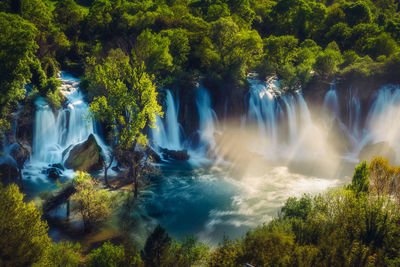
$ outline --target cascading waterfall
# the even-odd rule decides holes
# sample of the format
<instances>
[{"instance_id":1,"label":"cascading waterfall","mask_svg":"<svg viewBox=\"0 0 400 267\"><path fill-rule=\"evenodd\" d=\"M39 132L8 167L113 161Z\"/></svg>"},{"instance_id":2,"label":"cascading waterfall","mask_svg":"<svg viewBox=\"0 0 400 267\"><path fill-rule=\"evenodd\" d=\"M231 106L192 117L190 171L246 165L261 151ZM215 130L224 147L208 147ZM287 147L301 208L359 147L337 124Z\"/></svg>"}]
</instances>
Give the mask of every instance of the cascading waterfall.
<instances>
[{"instance_id":1,"label":"cascading waterfall","mask_svg":"<svg viewBox=\"0 0 400 267\"><path fill-rule=\"evenodd\" d=\"M102 147L103 156L107 159L108 147L104 144L102 140L96 133L93 120L89 117L89 106L84 100L84 96L79 90L79 80L63 73L60 78L62 82L62 91L67 99L68 107L58 110L58 116L55 116L51 108L43 97L38 98L35 102L36 109L34 125L33 146L33 154L29 164L30 169L40 169L54 163L63 163L73 145L86 141L90 134L94 135L98 144Z\"/></svg>"},{"instance_id":2,"label":"cascading waterfall","mask_svg":"<svg viewBox=\"0 0 400 267\"><path fill-rule=\"evenodd\" d=\"M398 125L400 116L400 86L396 85L388 85L381 88L378 92L375 100L368 114L365 127L367 132L362 142L363 145L370 142L373 143L384 141L388 142L396 151L400 151L400 127L394 127Z\"/></svg>"},{"instance_id":3,"label":"cascading waterfall","mask_svg":"<svg viewBox=\"0 0 400 267\"><path fill-rule=\"evenodd\" d=\"M216 131L216 125L218 124L218 120L215 112L211 106L211 101L209 93L200 83L199 87L197 88L196 95L196 105L198 110L199 120L199 128L200 140L201 146L203 150L207 150L207 148L213 148L215 147L214 134Z\"/></svg>"},{"instance_id":4,"label":"cascading waterfall","mask_svg":"<svg viewBox=\"0 0 400 267\"><path fill-rule=\"evenodd\" d=\"M254 122L257 124L260 136L265 138L260 138L260 143L254 145L259 149L260 147L264 151L268 147L271 149L276 149L278 141L278 121L282 114L282 108L277 97L278 80L271 79L266 83L260 81L255 79L249 79L250 87L250 91L248 117L248 122L250 123Z\"/></svg>"},{"instance_id":5,"label":"cascading waterfall","mask_svg":"<svg viewBox=\"0 0 400 267\"><path fill-rule=\"evenodd\" d=\"M292 159L298 157L305 157L306 154L313 155L317 155L323 152L324 143L327 135L314 125L308 106L303 97L301 91L285 94L279 89L279 81L275 79L271 79L266 82L253 79L249 79L250 87L249 97L248 118L246 121L246 125L256 124L259 131L259 137L252 150L273 159L277 159L281 158ZM314 139L310 138L314 135Z\"/></svg>"},{"instance_id":6,"label":"cascading waterfall","mask_svg":"<svg viewBox=\"0 0 400 267\"><path fill-rule=\"evenodd\" d=\"M157 117L156 126L158 127L152 129L152 137L154 144L160 147L169 149L174 150L182 150L181 131L181 126L178 121L179 105L179 101L175 100L173 95L170 90L166 89L166 98L165 96L166 109L164 114L164 118Z\"/></svg>"},{"instance_id":7,"label":"cascading waterfall","mask_svg":"<svg viewBox=\"0 0 400 267\"><path fill-rule=\"evenodd\" d=\"M325 94L324 101L324 107L327 113L334 118L340 118L340 107L337 93L336 86L335 82L333 82L329 91Z\"/></svg>"},{"instance_id":8,"label":"cascading waterfall","mask_svg":"<svg viewBox=\"0 0 400 267\"><path fill-rule=\"evenodd\" d=\"M360 125L361 107L361 103L355 91L350 88L348 94L348 116L349 128L352 134L355 138L359 138L361 133L360 132Z\"/></svg>"}]
</instances>

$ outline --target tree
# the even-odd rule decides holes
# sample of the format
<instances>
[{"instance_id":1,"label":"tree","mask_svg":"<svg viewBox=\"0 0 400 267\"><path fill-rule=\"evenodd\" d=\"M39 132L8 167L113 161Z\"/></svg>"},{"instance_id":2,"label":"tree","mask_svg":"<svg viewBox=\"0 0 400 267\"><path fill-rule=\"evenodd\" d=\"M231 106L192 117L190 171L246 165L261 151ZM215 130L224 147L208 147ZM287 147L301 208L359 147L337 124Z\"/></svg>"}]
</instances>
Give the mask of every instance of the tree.
<instances>
[{"instance_id":1,"label":"tree","mask_svg":"<svg viewBox=\"0 0 400 267\"><path fill-rule=\"evenodd\" d=\"M312 200L310 196L306 195L303 196L303 197L298 200L294 197L291 197L286 200L285 204L282 208L282 212L283 218L299 218L303 220L305 220L311 211L312 207Z\"/></svg>"},{"instance_id":2,"label":"tree","mask_svg":"<svg viewBox=\"0 0 400 267\"><path fill-rule=\"evenodd\" d=\"M340 49L339 51L335 49L330 49L329 44L328 46L324 51L319 53L314 64L314 69L318 75L319 74L322 78L327 78L331 76L337 72L338 70L338 66L341 62L342 58L341 59Z\"/></svg>"},{"instance_id":3,"label":"tree","mask_svg":"<svg viewBox=\"0 0 400 267\"><path fill-rule=\"evenodd\" d=\"M168 256L168 252L171 244L171 239L165 229L158 225L150 235L147 239L143 250L141 253L142 258L146 266L151 267L158 267L163 266L162 263L165 262Z\"/></svg>"},{"instance_id":4,"label":"tree","mask_svg":"<svg viewBox=\"0 0 400 267\"><path fill-rule=\"evenodd\" d=\"M199 266L203 266L208 255L209 249L206 245L198 242L195 237L186 237L181 242L174 240L172 242L168 252L169 256L167 262L171 266L180 266L184 267Z\"/></svg>"},{"instance_id":5,"label":"tree","mask_svg":"<svg viewBox=\"0 0 400 267\"><path fill-rule=\"evenodd\" d=\"M357 166L356 167L353 175L352 182L348 188L352 190L356 193L357 197L360 193L368 193L369 191L369 178L368 180L369 174L369 169L367 164L366 161L364 161Z\"/></svg>"},{"instance_id":6,"label":"tree","mask_svg":"<svg viewBox=\"0 0 400 267\"><path fill-rule=\"evenodd\" d=\"M53 243L48 252L46 266L55 266L71 267L78 266L80 262L81 258L80 250L81 250L80 244L78 243L75 244L69 241L63 241L58 243Z\"/></svg>"},{"instance_id":7,"label":"tree","mask_svg":"<svg viewBox=\"0 0 400 267\"><path fill-rule=\"evenodd\" d=\"M391 166L388 159L385 159L381 157L374 157L370 163L369 168L369 174L370 192L371 192L379 196L386 195L393 195L397 200L400 204L400 166Z\"/></svg>"},{"instance_id":8,"label":"tree","mask_svg":"<svg viewBox=\"0 0 400 267\"><path fill-rule=\"evenodd\" d=\"M148 72L156 75L159 77L164 74L170 74L173 70L173 59L170 53L169 47L171 43L170 39L168 37L164 37L160 34L154 34L149 30L147 29L140 34L137 38L135 49L136 58L139 64L144 64Z\"/></svg>"},{"instance_id":9,"label":"tree","mask_svg":"<svg viewBox=\"0 0 400 267\"><path fill-rule=\"evenodd\" d=\"M86 173L80 172L75 178L73 182L75 187L76 191L71 197L74 202L73 209L77 211L81 214L84 224L85 231L90 231L95 224L103 221L108 218L111 212L110 207L110 200L109 191L102 189L100 189L98 183L91 177Z\"/></svg>"},{"instance_id":10,"label":"tree","mask_svg":"<svg viewBox=\"0 0 400 267\"><path fill-rule=\"evenodd\" d=\"M121 245L117 246L112 244L108 241L100 247L96 249L92 250L88 256L87 266L92 267L102 266L107 267L113 267L136 266L142 266L142 262L139 255L136 252L131 255L127 252L125 247Z\"/></svg>"},{"instance_id":11,"label":"tree","mask_svg":"<svg viewBox=\"0 0 400 267\"><path fill-rule=\"evenodd\" d=\"M143 69L143 65L138 68L133 68L130 63L130 58L119 50L112 50L106 60L101 64L95 66L88 74L89 90L97 91L98 96L94 98L90 105L90 110L96 119L105 122L111 126L114 137L117 144L117 149L125 154L124 158L128 161L129 171L129 177L134 184L135 199L138 194L138 190L140 171L145 159L142 154L135 150L140 146L145 146L147 142L146 128L151 127L155 127L156 115L162 116L161 107L157 102L157 93L150 77Z\"/></svg>"},{"instance_id":12,"label":"tree","mask_svg":"<svg viewBox=\"0 0 400 267\"><path fill-rule=\"evenodd\" d=\"M34 25L23 19L19 15L8 14L0 12L0 93L0 130L8 129L10 126L8 118L18 102L20 100L24 98L26 92L24 87L31 77L30 68L30 64L38 47L35 41L37 31Z\"/></svg>"},{"instance_id":13,"label":"tree","mask_svg":"<svg viewBox=\"0 0 400 267\"><path fill-rule=\"evenodd\" d=\"M40 210L36 208L33 202L26 203L23 201L24 195L19 190L17 186L13 184L5 188L0 183L0 266L29 266L42 260L46 255L47 251L50 247L51 241L47 234L48 227L46 222L41 220L41 214Z\"/></svg>"}]
</instances>

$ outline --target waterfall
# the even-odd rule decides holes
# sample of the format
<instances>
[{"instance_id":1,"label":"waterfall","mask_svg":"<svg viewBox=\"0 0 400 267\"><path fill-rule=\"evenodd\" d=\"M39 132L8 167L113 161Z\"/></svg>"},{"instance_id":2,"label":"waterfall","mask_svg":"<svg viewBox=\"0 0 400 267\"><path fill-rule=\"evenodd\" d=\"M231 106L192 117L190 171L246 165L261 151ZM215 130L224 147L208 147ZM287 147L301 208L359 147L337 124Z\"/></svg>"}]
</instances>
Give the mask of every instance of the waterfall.
<instances>
[{"instance_id":1,"label":"waterfall","mask_svg":"<svg viewBox=\"0 0 400 267\"><path fill-rule=\"evenodd\" d=\"M282 113L282 109L277 97L276 97L278 85L277 81L272 79L266 83L253 79L249 79L250 87L249 108L248 112L249 122L256 121L261 136L265 136L270 138L270 143L274 148L277 143L278 131L277 124L278 120ZM286 104L290 104L286 102Z\"/></svg>"},{"instance_id":2,"label":"waterfall","mask_svg":"<svg viewBox=\"0 0 400 267\"><path fill-rule=\"evenodd\" d=\"M181 131L181 126L178 121L179 103L174 97L170 90L166 89L166 95L165 99L166 109L164 115L164 119L161 119L158 115L156 123L157 128L153 128L151 131L154 144L160 147L175 150L182 150Z\"/></svg>"},{"instance_id":3,"label":"waterfall","mask_svg":"<svg viewBox=\"0 0 400 267\"><path fill-rule=\"evenodd\" d=\"M324 101L324 107L327 113L334 118L340 118L340 107L337 93L336 86L335 82L333 82L329 91L325 94Z\"/></svg>"},{"instance_id":4,"label":"waterfall","mask_svg":"<svg viewBox=\"0 0 400 267\"><path fill-rule=\"evenodd\" d=\"M367 133L362 142L363 145L369 142L375 143L382 141L386 141L399 152L400 146L400 128L395 126L398 126L400 115L400 87L397 85L388 85L381 88L378 92L376 98L371 107L366 122L366 129Z\"/></svg>"},{"instance_id":5,"label":"waterfall","mask_svg":"<svg viewBox=\"0 0 400 267\"><path fill-rule=\"evenodd\" d=\"M108 148L96 133L93 121L89 115L89 105L84 101L84 97L79 88L79 80L62 72L60 79L62 82L61 89L67 100L67 106L57 111L56 117L51 108L44 98L40 97L36 99L35 103L36 109L34 124L33 145L33 154L29 163L31 169L39 169L54 163L63 163L73 145L86 141L90 134L94 135L99 146L102 147L103 156L107 159Z\"/></svg>"},{"instance_id":6,"label":"waterfall","mask_svg":"<svg viewBox=\"0 0 400 267\"><path fill-rule=\"evenodd\" d=\"M352 88L349 89L348 98L348 116L349 128L352 134L357 139L360 135L360 131L359 133L360 127L361 106L361 105L358 97L356 93L353 92Z\"/></svg>"},{"instance_id":7,"label":"waterfall","mask_svg":"<svg viewBox=\"0 0 400 267\"><path fill-rule=\"evenodd\" d=\"M218 121L215 111L212 109L210 96L208 91L200 84L196 92L196 105L198 110L199 120L199 126L200 142L203 148L204 147L210 146L212 149L215 145L214 138L214 134L216 130L216 125Z\"/></svg>"},{"instance_id":8,"label":"waterfall","mask_svg":"<svg viewBox=\"0 0 400 267\"><path fill-rule=\"evenodd\" d=\"M309 108L300 90L296 92L288 93L283 92L279 86L279 81L275 79L270 79L265 82L254 79L249 79L250 86L248 112L247 116L248 118L245 122L246 127L255 124L260 134L250 149L269 158L278 160L283 158L290 160L296 158L303 158L309 155L314 157L324 153L327 147L327 133L315 125L312 120ZM327 103L332 101L338 109L336 93L332 92L328 96Z\"/></svg>"}]
</instances>

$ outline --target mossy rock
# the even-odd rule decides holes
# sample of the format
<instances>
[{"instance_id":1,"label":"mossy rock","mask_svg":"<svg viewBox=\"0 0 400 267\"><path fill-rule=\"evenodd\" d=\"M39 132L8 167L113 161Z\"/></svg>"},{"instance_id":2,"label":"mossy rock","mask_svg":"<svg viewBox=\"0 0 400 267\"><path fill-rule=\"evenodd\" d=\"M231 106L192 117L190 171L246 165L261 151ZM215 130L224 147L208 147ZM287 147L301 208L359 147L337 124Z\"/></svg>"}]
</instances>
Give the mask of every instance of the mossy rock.
<instances>
[{"instance_id":1,"label":"mossy rock","mask_svg":"<svg viewBox=\"0 0 400 267\"><path fill-rule=\"evenodd\" d=\"M81 171L94 172L102 169L104 164L104 160L101 154L101 147L97 143L92 133L86 141L73 147L70 152L68 157L64 164L66 168L72 169L76 171Z\"/></svg>"}]
</instances>

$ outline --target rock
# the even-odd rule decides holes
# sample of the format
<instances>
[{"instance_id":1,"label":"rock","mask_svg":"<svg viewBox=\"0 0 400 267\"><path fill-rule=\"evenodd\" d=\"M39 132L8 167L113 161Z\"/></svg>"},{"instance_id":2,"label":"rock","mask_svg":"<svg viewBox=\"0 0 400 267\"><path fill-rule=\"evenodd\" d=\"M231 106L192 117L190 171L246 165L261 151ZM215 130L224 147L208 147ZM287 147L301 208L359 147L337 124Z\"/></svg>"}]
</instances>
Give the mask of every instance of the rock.
<instances>
[{"instance_id":1,"label":"rock","mask_svg":"<svg viewBox=\"0 0 400 267\"><path fill-rule=\"evenodd\" d=\"M359 154L359 159L362 160L371 161L372 158L376 156L380 156L389 159L390 163L395 163L396 161L396 153L394 149L390 146L388 142L380 142L373 144L369 144L363 147Z\"/></svg>"},{"instance_id":2,"label":"rock","mask_svg":"<svg viewBox=\"0 0 400 267\"><path fill-rule=\"evenodd\" d=\"M161 157L151 148L147 146L146 148L146 152L148 156L152 158L155 163L161 163L162 161Z\"/></svg>"},{"instance_id":3,"label":"rock","mask_svg":"<svg viewBox=\"0 0 400 267\"><path fill-rule=\"evenodd\" d=\"M56 163L54 164L50 164L49 167L58 168L56 169L64 170L64 168L62 164L60 163Z\"/></svg>"},{"instance_id":4,"label":"rock","mask_svg":"<svg viewBox=\"0 0 400 267\"><path fill-rule=\"evenodd\" d=\"M162 152L164 157L168 159L179 160L189 160L190 157L186 150L171 150L163 148L161 148L161 152Z\"/></svg>"},{"instance_id":5,"label":"rock","mask_svg":"<svg viewBox=\"0 0 400 267\"><path fill-rule=\"evenodd\" d=\"M117 166L115 166L111 168L112 170L116 172L120 172L121 171L119 167Z\"/></svg>"},{"instance_id":6,"label":"rock","mask_svg":"<svg viewBox=\"0 0 400 267\"><path fill-rule=\"evenodd\" d=\"M56 180L54 179L59 179L61 174L61 170L57 168L53 167L46 169L46 173L45 174L50 178Z\"/></svg>"},{"instance_id":7,"label":"rock","mask_svg":"<svg viewBox=\"0 0 400 267\"><path fill-rule=\"evenodd\" d=\"M4 181L8 181L14 179L18 179L18 172L17 168L14 167L8 164L3 163L3 164L0 165L0 180Z\"/></svg>"},{"instance_id":8,"label":"rock","mask_svg":"<svg viewBox=\"0 0 400 267\"><path fill-rule=\"evenodd\" d=\"M101 170L103 167L104 160L101 154L101 147L97 143L92 133L86 141L80 144L74 146L71 150L68 157L65 162L65 167L68 168L81 171L86 171L91 172Z\"/></svg>"},{"instance_id":9,"label":"rock","mask_svg":"<svg viewBox=\"0 0 400 267\"><path fill-rule=\"evenodd\" d=\"M30 157L32 149L31 148L28 143L18 143L18 145L15 149L11 151L10 155L14 158L17 163L18 168L22 168L26 160Z\"/></svg>"}]
</instances>

